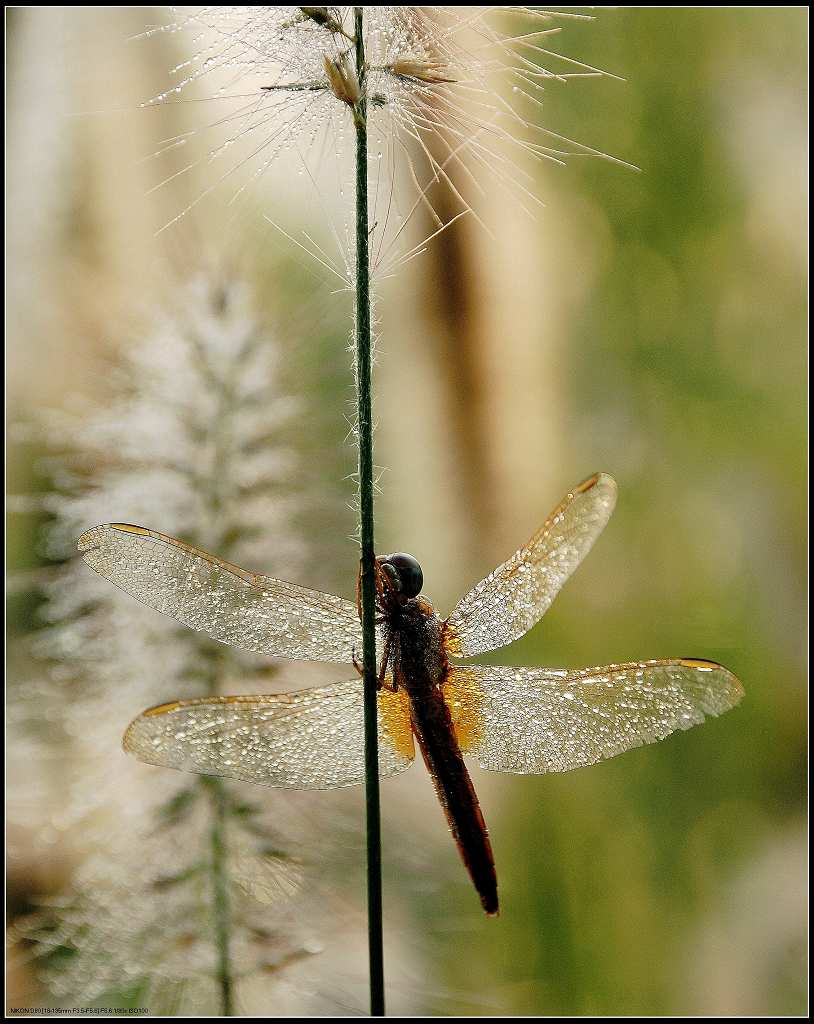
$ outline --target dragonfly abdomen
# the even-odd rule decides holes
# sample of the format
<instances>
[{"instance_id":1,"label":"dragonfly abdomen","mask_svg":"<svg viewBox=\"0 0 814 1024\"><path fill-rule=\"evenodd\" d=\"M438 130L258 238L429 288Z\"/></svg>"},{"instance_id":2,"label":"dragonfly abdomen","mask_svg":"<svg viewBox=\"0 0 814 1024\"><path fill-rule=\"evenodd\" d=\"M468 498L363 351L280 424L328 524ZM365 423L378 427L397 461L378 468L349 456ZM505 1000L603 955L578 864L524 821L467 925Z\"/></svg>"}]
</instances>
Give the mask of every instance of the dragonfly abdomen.
<instances>
[{"instance_id":1,"label":"dragonfly abdomen","mask_svg":"<svg viewBox=\"0 0 814 1024\"><path fill-rule=\"evenodd\" d=\"M486 826L476 793L456 740L449 710L439 689L434 687L416 699L411 699L413 728L452 834L456 841L462 858L487 914L494 915L498 913L497 881L493 856Z\"/></svg>"},{"instance_id":2,"label":"dragonfly abdomen","mask_svg":"<svg viewBox=\"0 0 814 1024\"><path fill-rule=\"evenodd\" d=\"M478 799L463 759L450 712L442 692L442 684L448 672L448 664L443 643L442 623L426 598L417 598L401 606L391 623L393 677L397 687L405 689L410 697L411 725L463 861L480 897L484 910L492 916L498 912L497 880L490 842Z\"/></svg>"}]
</instances>

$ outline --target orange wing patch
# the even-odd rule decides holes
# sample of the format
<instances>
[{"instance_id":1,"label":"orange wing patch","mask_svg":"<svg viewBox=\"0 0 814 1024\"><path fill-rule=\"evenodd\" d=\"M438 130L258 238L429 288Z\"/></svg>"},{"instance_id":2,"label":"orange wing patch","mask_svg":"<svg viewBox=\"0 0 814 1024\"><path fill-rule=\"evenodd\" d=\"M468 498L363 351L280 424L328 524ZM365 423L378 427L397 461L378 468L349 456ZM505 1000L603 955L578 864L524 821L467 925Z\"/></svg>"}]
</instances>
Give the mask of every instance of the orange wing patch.
<instances>
[{"instance_id":1,"label":"orange wing patch","mask_svg":"<svg viewBox=\"0 0 814 1024\"><path fill-rule=\"evenodd\" d=\"M442 640L444 648L446 654L458 657L462 656L462 645L460 635L453 625L446 619L443 624L443 629Z\"/></svg>"},{"instance_id":2,"label":"orange wing patch","mask_svg":"<svg viewBox=\"0 0 814 1024\"><path fill-rule=\"evenodd\" d=\"M465 668L456 668L454 674L454 684L442 684L442 692L451 716L453 726L460 749L464 753L478 747L484 736L485 725L482 714L484 698L483 691L475 674L470 672Z\"/></svg>"},{"instance_id":3,"label":"orange wing patch","mask_svg":"<svg viewBox=\"0 0 814 1024\"><path fill-rule=\"evenodd\" d=\"M414 758L414 745L411 722L409 699L406 692L402 689L395 692L384 687L377 694L379 717L380 722L385 734L391 742L396 752L402 757L409 760Z\"/></svg>"}]
</instances>

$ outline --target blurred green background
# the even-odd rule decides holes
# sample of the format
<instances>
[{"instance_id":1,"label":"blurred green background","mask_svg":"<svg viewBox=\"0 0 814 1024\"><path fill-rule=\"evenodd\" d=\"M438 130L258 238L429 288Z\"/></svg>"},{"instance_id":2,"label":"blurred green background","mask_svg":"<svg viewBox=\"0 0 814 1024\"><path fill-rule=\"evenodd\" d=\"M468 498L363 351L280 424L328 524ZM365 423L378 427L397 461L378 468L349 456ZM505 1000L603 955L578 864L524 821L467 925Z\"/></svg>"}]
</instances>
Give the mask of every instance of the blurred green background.
<instances>
[{"instance_id":1,"label":"blurred green background","mask_svg":"<svg viewBox=\"0 0 814 1024\"><path fill-rule=\"evenodd\" d=\"M590 78L548 88L542 118L556 131L639 165L641 174L581 156L564 167L534 167L546 208L531 221L496 195L487 197L493 240L468 221L381 288L377 462L386 468L378 508L378 547L412 551L422 560L428 592L442 612L528 536L569 487L599 468L616 476L621 496L607 533L538 628L492 660L505 664L573 666L672 656L719 659L743 680L747 698L725 718L607 763L567 775L527 778L473 772L495 848L502 898L500 919L483 920L421 768L384 784L386 899L394 1012L418 1014L802 1014L806 1007L806 617L807 13L803 8L662 9L605 11L594 23L568 23L560 50L626 79ZM221 203L206 203L176 229L155 234L197 191L186 179L148 196L161 174L147 158L172 131L213 118L194 106L143 112L136 105L160 90L180 44L176 38L130 39L158 16L146 8L19 8L8 11L9 411L11 422L35 423L41 411L95 393L98 363L125 342L140 313L163 300L169 281L195 270L198 251L240 270L282 324L287 384L307 410L293 438L314 496L301 512L312 561L303 582L351 595L354 569L351 448L345 441L350 392L345 299L319 280L261 215L295 207L318 233L301 179L286 196L260 188L243 199L240 221L225 222ZM30 831L27 857L11 863L15 910L60 887L69 869ZM43 518L10 506L8 557L12 575L41 567ZM13 665L25 665L25 640L36 626L37 593L16 582L9 605ZM10 491L19 495L50 486L30 445L10 448ZM49 1000L43 981L22 966L12 979L28 1003ZM410 972L394 963L407 950Z\"/></svg>"}]
</instances>

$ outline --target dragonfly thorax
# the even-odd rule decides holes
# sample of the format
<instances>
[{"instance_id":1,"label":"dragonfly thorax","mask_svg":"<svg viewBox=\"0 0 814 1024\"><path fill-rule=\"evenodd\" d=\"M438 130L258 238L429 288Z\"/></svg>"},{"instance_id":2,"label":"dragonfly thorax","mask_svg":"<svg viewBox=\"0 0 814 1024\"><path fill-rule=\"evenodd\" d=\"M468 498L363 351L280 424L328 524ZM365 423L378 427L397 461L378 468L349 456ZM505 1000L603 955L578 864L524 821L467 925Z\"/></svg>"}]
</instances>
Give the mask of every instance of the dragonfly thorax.
<instances>
[{"instance_id":1,"label":"dragonfly thorax","mask_svg":"<svg viewBox=\"0 0 814 1024\"><path fill-rule=\"evenodd\" d=\"M399 686L403 686L414 696L440 683L448 663L443 648L443 624L430 602L424 596L407 600L401 604L392 603L385 614L388 658Z\"/></svg>"}]
</instances>

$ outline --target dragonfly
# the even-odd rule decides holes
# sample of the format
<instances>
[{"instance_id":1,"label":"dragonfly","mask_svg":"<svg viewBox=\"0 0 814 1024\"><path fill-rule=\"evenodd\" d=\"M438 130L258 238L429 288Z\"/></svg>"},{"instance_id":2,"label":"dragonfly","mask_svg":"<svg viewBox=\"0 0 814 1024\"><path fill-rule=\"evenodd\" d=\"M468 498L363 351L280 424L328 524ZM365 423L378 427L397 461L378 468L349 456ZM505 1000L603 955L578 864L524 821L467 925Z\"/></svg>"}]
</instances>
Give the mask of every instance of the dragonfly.
<instances>
[{"instance_id":1,"label":"dragonfly","mask_svg":"<svg viewBox=\"0 0 814 1024\"><path fill-rule=\"evenodd\" d=\"M466 868L487 914L498 914L497 876L489 836L465 759L472 756L484 770L533 775L577 769L694 726L735 706L744 694L740 681L720 663L694 658L673 658L576 669L486 666L461 662L512 643L538 622L603 530L615 506L617 487L611 476L598 472L571 490L529 541L468 592L444 620L423 593L423 571L415 557L402 552L376 557L377 700L380 777L391 777L411 766L418 746ZM78 547L90 568L148 606L227 645L275 657L354 664L357 676L335 684L281 694L177 699L143 711L126 729L123 749L150 764L274 787L326 790L364 782L363 681L355 653L363 647L358 603L245 570L172 537L135 525L113 523L92 528L80 537Z\"/></svg>"}]
</instances>

